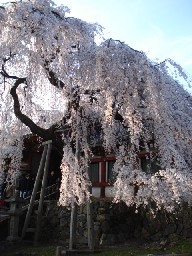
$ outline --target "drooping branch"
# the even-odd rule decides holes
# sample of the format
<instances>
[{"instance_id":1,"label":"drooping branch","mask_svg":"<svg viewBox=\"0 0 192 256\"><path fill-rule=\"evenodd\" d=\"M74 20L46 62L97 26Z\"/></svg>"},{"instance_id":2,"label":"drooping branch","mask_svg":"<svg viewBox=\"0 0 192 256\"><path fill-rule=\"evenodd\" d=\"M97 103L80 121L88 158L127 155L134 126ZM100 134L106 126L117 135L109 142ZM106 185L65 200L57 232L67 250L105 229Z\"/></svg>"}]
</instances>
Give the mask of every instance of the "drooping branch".
<instances>
[{"instance_id":1,"label":"drooping branch","mask_svg":"<svg viewBox=\"0 0 192 256\"><path fill-rule=\"evenodd\" d=\"M51 70L49 66L50 66L50 62L46 60L45 59L44 67L45 69L48 73L48 79L51 84L52 85L60 89L62 89L65 87L65 83L58 78L55 73ZM71 102L69 102L68 111L69 109L69 108L73 108L76 110L77 110L79 106L80 96L79 88L78 87L74 87L71 92L66 95L70 97L72 94L72 97ZM100 92L100 89L93 90L89 90L87 89L81 94L88 95L89 95L90 102L93 103L93 101L97 101L97 97L96 94ZM54 60L54 57L53 58Z\"/></svg>"},{"instance_id":2,"label":"drooping branch","mask_svg":"<svg viewBox=\"0 0 192 256\"><path fill-rule=\"evenodd\" d=\"M8 61L16 55L10 52L10 56L6 58L3 59L3 63L0 74L5 78L12 79L16 80L13 87L11 88L10 93L12 96L14 103L14 112L16 117L31 130L32 133L36 134L42 138L46 140L50 140L51 139L54 141L56 141L56 136L55 131L58 125L57 123L54 124L47 129L45 129L41 127L36 124L26 115L21 112L20 104L19 99L17 93L17 88L22 84L27 84L27 79L26 77L22 78L16 77L18 76L9 75L5 69L5 65L7 61ZM67 119L63 120L66 121L66 120Z\"/></svg>"},{"instance_id":3,"label":"drooping branch","mask_svg":"<svg viewBox=\"0 0 192 256\"><path fill-rule=\"evenodd\" d=\"M16 55L17 54L12 54L11 50L9 56L10 57L4 58L3 57L3 62L0 74L5 78L15 79L19 79L19 77L15 76L13 76L9 75L5 69L5 65L7 61L8 61Z\"/></svg>"},{"instance_id":4,"label":"drooping branch","mask_svg":"<svg viewBox=\"0 0 192 256\"><path fill-rule=\"evenodd\" d=\"M30 129L32 133L36 134L46 140L53 139L55 130L57 125L55 124L50 127L51 128L45 129L43 128L34 123L30 118L21 112L21 110L18 96L16 91L19 85L25 83L26 85L26 78L18 78L11 89L10 94L11 94L14 101L14 112L16 117Z\"/></svg>"},{"instance_id":5,"label":"drooping branch","mask_svg":"<svg viewBox=\"0 0 192 256\"><path fill-rule=\"evenodd\" d=\"M63 89L65 85L64 82L63 82L59 79L58 78L54 72L49 68L49 62L45 60L44 69L45 67L45 69L48 73L48 79L51 84L52 85L58 88Z\"/></svg>"}]
</instances>

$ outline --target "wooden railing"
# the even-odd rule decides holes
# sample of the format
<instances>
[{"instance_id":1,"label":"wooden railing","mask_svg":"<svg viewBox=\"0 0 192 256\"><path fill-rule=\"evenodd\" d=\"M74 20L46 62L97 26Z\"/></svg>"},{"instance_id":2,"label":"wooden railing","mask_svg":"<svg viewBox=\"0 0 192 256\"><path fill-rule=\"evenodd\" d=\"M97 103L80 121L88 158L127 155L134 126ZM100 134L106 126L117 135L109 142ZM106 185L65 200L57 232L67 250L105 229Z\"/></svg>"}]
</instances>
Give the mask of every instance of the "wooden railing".
<instances>
[{"instance_id":1,"label":"wooden railing","mask_svg":"<svg viewBox=\"0 0 192 256\"><path fill-rule=\"evenodd\" d=\"M56 183L50 186L46 187L45 192L44 199L47 200L58 200L59 196L59 182L56 182ZM22 210L26 210L28 208L30 201L31 196L29 196L23 199ZM36 199L35 200L34 205L37 205L39 202L40 195L41 191L38 191L36 195Z\"/></svg>"}]
</instances>

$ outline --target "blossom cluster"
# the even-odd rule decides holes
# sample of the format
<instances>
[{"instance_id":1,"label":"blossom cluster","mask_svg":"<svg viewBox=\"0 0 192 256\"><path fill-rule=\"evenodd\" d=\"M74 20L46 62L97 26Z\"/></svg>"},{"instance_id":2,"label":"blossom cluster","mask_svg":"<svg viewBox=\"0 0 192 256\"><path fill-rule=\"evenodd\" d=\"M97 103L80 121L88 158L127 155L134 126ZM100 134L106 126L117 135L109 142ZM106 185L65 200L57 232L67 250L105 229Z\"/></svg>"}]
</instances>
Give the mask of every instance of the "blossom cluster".
<instances>
[{"instance_id":1,"label":"blossom cluster","mask_svg":"<svg viewBox=\"0 0 192 256\"><path fill-rule=\"evenodd\" d=\"M114 168L117 178L114 185L115 191L114 201L122 200L128 205L146 205L153 200L159 208L164 207L167 211L172 211L175 205L184 201L191 204L192 192L192 96L170 74L168 67L171 64L181 77L190 83L188 77L179 65L170 60L159 63L154 63L142 52L137 51L122 42L111 39L104 40L98 44L95 37L100 33L101 26L67 16L69 9L64 6L57 7L52 1L42 0L32 0L30 1L20 1L11 3L0 9L0 64L1 68L0 85L1 102L0 143L0 177L3 176L3 164L6 157L11 157L10 173L14 176L22 156L22 136L29 132L29 127L25 127L15 116L13 100L9 93L17 77L26 77L26 84L20 85L17 90L22 112L41 127L47 128L58 121L63 131L63 158L61 166L62 177L59 202L63 205L68 205L73 202L80 204L91 196L89 189L90 183L87 172L88 165L93 154L93 148L98 145L104 148L106 154L113 152L117 158ZM138 164L137 156L141 149L150 154L151 150L149 146L151 140L158 153L158 158L161 168L158 172L145 173ZM66 126L70 131L66 132Z\"/></svg>"}]
</instances>

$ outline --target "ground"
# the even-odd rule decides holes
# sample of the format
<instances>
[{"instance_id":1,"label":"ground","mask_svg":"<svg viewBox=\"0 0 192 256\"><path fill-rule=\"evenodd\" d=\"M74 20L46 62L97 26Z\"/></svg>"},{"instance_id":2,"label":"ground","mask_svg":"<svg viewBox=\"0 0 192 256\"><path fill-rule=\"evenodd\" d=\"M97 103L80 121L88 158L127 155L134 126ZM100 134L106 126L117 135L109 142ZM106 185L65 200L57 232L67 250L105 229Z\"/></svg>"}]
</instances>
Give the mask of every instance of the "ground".
<instances>
[{"instance_id":1,"label":"ground","mask_svg":"<svg viewBox=\"0 0 192 256\"><path fill-rule=\"evenodd\" d=\"M90 256L88 255L109 256L127 256L148 255L146 256L153 255L172 255L183 256L188 255L186 256L192 255L192 238L187 240L183 240L171 245L164 246L157 242L153 243L148 243L140 245L135 243L131 243L130 245L126 245L105 247L100 248L95 250L95 253L89 253L73 254L76 255L85 255ZM47 245L40 245L35 247L28 244L29 245L13 245L8 247L5 251L0 253L1 256L39 256L55 256L56 252L57 244Z\"/></svg>"}]
</instances>

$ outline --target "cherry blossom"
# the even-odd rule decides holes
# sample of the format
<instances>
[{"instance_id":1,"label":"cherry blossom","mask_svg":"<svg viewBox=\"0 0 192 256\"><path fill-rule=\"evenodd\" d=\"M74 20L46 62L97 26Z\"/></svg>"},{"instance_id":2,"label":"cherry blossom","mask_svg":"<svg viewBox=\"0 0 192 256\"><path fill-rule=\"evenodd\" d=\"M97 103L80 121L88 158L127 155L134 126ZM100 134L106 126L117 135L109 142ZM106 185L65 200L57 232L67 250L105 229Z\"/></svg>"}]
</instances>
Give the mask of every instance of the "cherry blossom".
<instances>
[{"instance_id":1,"label":"cherry blossom","mask_svg":"<svg viewBox=\"0 0 192 256\"><path fill-rule=\"evenodd\" d=\"M175 206L184 201L191 204L192 192L192 97L183 87L179 81L174 80L169 71L168 66L172 65L180 77L190 84L190 79L178 64L168 59L161 63L154 63L144 53L140 52L117 40L105 39L98 44L97 37L102 37L102 27L97 24L91 24L76 18L67 16L70 10L65 6L58 6L48 0L30 0L7 3L0 8L0 65L1 69L0 82L1 109L0 118L0 179L3 180L3 172L4 160L9 157L11 161L9 168L9 175L14 179L18 172L22 154L23 136L32 132L45 140L52 139L55 146L62 148L63 156L61 167L62 177L59 203L63 205L69 205L74 201L81 204L91 196L89 188L90 184L87 171L91 159L94 153L94 148L98 145L103 146L106 155L113 152L117 159L113 169L116 176L114 202L123 201L128 205L148 205L151 201L155 202L158 209L162 207L169 211L173 211ZM161 170L155 173L152 169L149 173L143 171L138 162L138 155L141 150L146 152L152 159L153 152L157 152L159 165ZM63 134L58 139L57 133Z\"/></svg>"}]
</instances>

